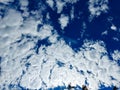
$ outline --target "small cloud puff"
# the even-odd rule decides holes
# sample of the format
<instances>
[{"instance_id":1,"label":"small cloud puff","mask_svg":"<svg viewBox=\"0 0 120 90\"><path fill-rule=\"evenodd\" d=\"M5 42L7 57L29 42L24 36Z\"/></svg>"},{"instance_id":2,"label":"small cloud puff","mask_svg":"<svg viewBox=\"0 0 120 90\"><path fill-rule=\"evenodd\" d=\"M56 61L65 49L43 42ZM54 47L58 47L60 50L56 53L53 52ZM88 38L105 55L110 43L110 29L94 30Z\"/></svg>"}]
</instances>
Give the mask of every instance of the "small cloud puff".
<instances>
[{"instance_id":1,"label":"small cloud puff","mask_svg":"<svg viewBox=\"0 0 120 90\"><path fill-rule=\"evenodd\" d=\"M69 21L69 17L62 14L59 19L59 22L61 26L61 29L63 29L68 25Z\"/></svg>"}]
</instances>

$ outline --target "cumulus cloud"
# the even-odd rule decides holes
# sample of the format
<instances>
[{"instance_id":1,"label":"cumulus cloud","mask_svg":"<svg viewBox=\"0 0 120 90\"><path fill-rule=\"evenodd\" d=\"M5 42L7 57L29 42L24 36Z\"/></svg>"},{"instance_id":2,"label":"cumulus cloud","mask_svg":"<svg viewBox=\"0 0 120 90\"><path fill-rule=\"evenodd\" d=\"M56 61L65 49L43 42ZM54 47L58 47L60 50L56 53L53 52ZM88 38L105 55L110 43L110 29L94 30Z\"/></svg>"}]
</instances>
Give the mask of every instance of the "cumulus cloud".
<instances>
[{"instance_id":1,"label":"cumulus cloud","mask_svg":"<svg viewBox=\"0 0 120 90\"><path fill-rule=\"evenodd\" d=\"M71 20L75 19L74 18L74 7L72 7L70 14Z\"/></svg>"},{"instance_id":2,"label":"cumulus cloud","mask_svg":"<svg viewBox=\"0 0 120 90\"><path fill-rule=\"evenodd\" d=\"M21 18L21 13L20 13L17 11L13 9L9 9L5 16L4 17L0 22L1 23L0 28L11 27L18 26L22 24L23 20L22 16Z\"/></svg>"},{"instance_id":3,"label":"cumulus cloud","mask_svg":"<svg viewBox=\"0 0 120 90\"><path fill-rule=\"evenodd\" d=\"M69 17L64 15L61 15L60 19L59 17L59 22L61 26L62 29L64 29L67 25L69 22Z\"/></svg>"},{"instance_id":4,"label":"cumulus cloud","mask_svg":"<svg viewBox=\"0 0 120 90\"><path fill-rule=\"evenodd\" d=\"M106 13L109 8L108 7L108 0L89 0L88 5L89 5L88 8L90 12L91 15L90 16L91 19L95 17L99 17L98 16L102 14L100 13Z\"/></svg>"},{"instance_id":5,"label":"cumulus cloud","mask_svg":"<svg viewBox=\"0 0 120 90\"><path fill-rule=\"evenodd\" d=\"M68 5L66 4L72 4L77 3L78 0L63 0L65 1L59 0L56 1L52 0L46 0L46 2L54 11L56 7L58 9L56 10L59 15L63 10L64 7ZM54 8L54 6L55 6L55 7Z\"/></svg>"},{"instance_id":6,"label":"cumulus cloud","mask_svg":"<svg viewBox=\"0 0 120 90\"><path fill-rule=\"evenodd\" d=\"M1 62L0 67L1 65L0 78L0 89L7 89L5 90L13 89L17 89L22 87L26 89L47 89L52 87L63 86L63 85L67 86L71 81L71 84L75 86L78 85L81 87L87 82L88 84L89 90L96 90L100 88L99 86L104 84L106 86L111 86L116 85L114 86L120 87L120 69L117 63L109 59L108 54L103 41L93 41L85 40L82 46L82 47L79 48L78 52L75 52L68 44L67 45L63 39L60 39L60 36L55 31L53 34L54 28L49 24L43 23L43 19L39 19L33 18L37 16L32 16L28 17L25 19L23 19L22 14L14 9L8 9L8 12L6 12L4 17L0 19L0 56ZM69 21L69 17L62 14L60 18L59 19L59 23L61 24L61 28L64 29L67 25ZM119 51L115 51L112 55L112 56L115 60L119 59L119 54L118 56ZM27 2L22 1L20 5L27 7L28 2ZM42 40L45 40L51 44L48 45L44 45L46 44ZM38 43L38 41L40 41L43 43ZM62 64L63 65L59 65L58 62ZM38 50L36 54L36 49ZM75 2L78 0L74 0Z\"/></svg>"},{"instance_id":7,"label":"cumulus cloud","mask_svg":"<svg viewBox=\"0 0 120 90\"><path fill-rule=\"evenodd\" d=\"M113 25L110 27L111 29L116 31L117 29L118 28L114 25Z\"/></svg>"},{"instance_id":8,"label":"cumulus cloud","mask_svg":"<svg viewBox=\"0 0 120 90\"><path fill-rule=\"evenodd\" d=\"M20 0L20 2L21 6L25 7L28 6L29 3L28 0Z\"/></svg>"},{"instance_id":9,"label":"cumulus cloud","mask_svg":"<svg viewBox=\"0 0 120 90\"><path fill-rule=\"evenodd\" d=\"M65 2L61 1L62 0L58 0L56 1L57 13L61 13L61 12L63 9Z\"/></svg>"},{"instance_id":10,"label":"cumulus cloud","mask_svg":"<svg viewBox=\"0 0 120 90\"><path fill-rule=\"evenodd\" d=\"M114 60L120 60L120 52L117 50L115 50L113 54L112 52L112 56Z\"/></svg>"},{"instance_id":11,"label":"cumulus cloud","mask_svg":"<svg viewBox=\"0 0 120 90\"><path fill-rule=\"evenodd\" d=\"M85 41L79 52L74 52L71 47L67 45L64 41L65 40L60 40L53 44L49 46L44 46L44 45L39 48L39 51L37 55L34 50L35 49L33 49L36 44L36 39L38 40L38 38L24 38L18 44L17 42L12 44L13 45L7 45L8 48L7 51L3 57L2 55L3 62L1 62L2 71L1 78L1 88L5 87L6 89L9 84L15 84L20 83L21 86L25 88L32 89L38 89L42 87L44 88L42 89L48 88L65 85L67 86L71 81L72 85L77 85L82 86L87 81L89 89L91 90L95 90L99 89L99 86L104 83L105 86L108 86L115 85L119 87L120 83L119 81L120 77L120 69L117 65L117 63L113 62L110 61L107 55L107 52L105 48L104 42L100 41L95 42L93 41ZM58 60L63 63L65 64L61 67L58 65L56 60ZM47 30L49 31L46 26L42 26L41 30ZM51 34L47 33L45 33L49 36L44 35L44 37L51 37ZM74 66L72 67L74 68L70 69L70 65ZM5 84L5 86L2 85ZM32 34L31 37L33 36Z\"/></svg>"},{"instance_id":12,"label":"cumulus cloud","mask_svg":"<svg viewBox=\"0 0 120 90\"><path fill-rule=\"evenodd\" d=\"M28 0L20 0L20 9L23 11L22 16L24 17L28 17L29 15L28 8L27 8L29 4Z\"/></svg>"},{"instance_id":13,"label":"cumulus cloud","mask_svg":"<svg viewBox=\"0 0 120 90\"><path fill-rule=\"evenodd\" d=\"M52 0L46 0L46 2L53 10L54 5L54 1Z\"/></svg>"},{"instance_id":14,"label":"cumulus cloud","mask_svg":"<svg viewBox=\"0 0 120 90\"><path fill-rule=\"evenodd\" d=\"M66 3L71 3L72 4L77 3L78 0L65 0Z\"/></svg>"}]
</instances>

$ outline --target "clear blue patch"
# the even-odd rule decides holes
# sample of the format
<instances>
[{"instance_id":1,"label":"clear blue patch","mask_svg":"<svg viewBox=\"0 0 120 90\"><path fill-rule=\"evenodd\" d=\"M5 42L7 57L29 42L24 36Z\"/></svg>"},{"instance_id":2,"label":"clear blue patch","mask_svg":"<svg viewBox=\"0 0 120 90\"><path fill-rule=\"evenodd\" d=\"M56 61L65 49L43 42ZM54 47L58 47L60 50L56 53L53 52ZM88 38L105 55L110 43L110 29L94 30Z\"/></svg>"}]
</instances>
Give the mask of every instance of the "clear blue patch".
<instances>
[{"instance_id":1,"label":"clear blue patch","mask_svg":"<svg viewBox=\"0 0 120 90\"><path fill-rule=\"evenodd\" d=\"M120 67L120 60L117 60L117 63Z\"/></svg>"},{"instance_id":2,"label":"clear blue patch","mask_svg":"<svg viewBox=\"0 0 120 90\"><path fill-rule=\"evenodd\" d=\"M71 65L68 67L71 69L73 69L73 66Z\"/></svg>"},{"instance_id":3,"label":"clear blue patch","mask_svg":"<svg viewBox=\"0 0 120 90\"><path fill-rule=\"evenodd\" d=\"M29 6L28 4L29 11L34 11L40 9L41 5L39 4L42 4L42 0L28 0L29 2Z\"/></svg>"},{"instance_id":4,"label":"clear blue patch","mask_svg":"<svg viewBox=\"0 0 120 90\"><path fill-rule=\"evenodd\" d=\"M80 74L84 75L84 71L82 70L78 71L80 72Z\"/></svg>"},{"instance_id":5,"label":"clear blue patch","mask_svg":"<svg viewBox=\"0 0 120 90\"><path fill-rule=\"evenodd\" d=\"M103 85L101 85L99 90L112 90L113 87L106 87Z\"/></svg>"},{"instance_id":6,"label":"clear blue patch","mask_svg":"<svg viewBox=\"0 0 120 90\"><path fill-rule=\"evenodd\" d=\"M16 90L14 89L23 90L30 90L23 87L19 85L21 84L16 85L14 84L13 84L9 84L9 87L8 85L9 90ZM2 89L5 90L7 89Z\"/></svg>"},{"instance_id":7,"label":"clear blue patch","mask_svg":"<svg viewBox=\"0 0 120 90\"><path fill-rule=\"evenodd\" d=\"M31 64L32 63L27 63L24 65L28 68Z\"/></svg>"},{"instance_id":8,"label":"clear blue patch","mask_svg":"<svg viewBox=\"0 0 120 90\"><path fill-rule=\"evenodd\" d=\"M66 64L62 62L57 60L56 63L59 67L62 67Z\"/></svg>"},{"instance_id":9,"label":"clear blue patch","mask_svg":"<svg viewBox=\"0 0 120 90\"><path fill-rule=\"evenodd\" d=\"M57 86L59 87L56 87L52 89L47 89L50 90L63 90L67 87L61 86Z\"/></svg>"},{"instance_id":10,"label":"clear blue patch","mask_svg":"<svg viewBox=\"0 0 120 90\"><path fill-rule=\"evenodd\" d=\"M37 55L39 51L39 48L43 45L48 46L52 44L48 41L48 38L45 39L41 40L38 40L35 47L35 48Z\"/></svg>"}]
</instances>

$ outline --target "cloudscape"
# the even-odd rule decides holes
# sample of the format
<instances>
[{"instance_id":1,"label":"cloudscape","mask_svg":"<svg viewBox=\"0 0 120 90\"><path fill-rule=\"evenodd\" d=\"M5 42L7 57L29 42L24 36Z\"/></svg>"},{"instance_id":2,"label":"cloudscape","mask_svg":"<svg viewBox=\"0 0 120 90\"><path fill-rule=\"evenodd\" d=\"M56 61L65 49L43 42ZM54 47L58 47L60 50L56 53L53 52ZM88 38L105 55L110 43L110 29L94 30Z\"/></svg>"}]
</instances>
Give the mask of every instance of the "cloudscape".
<instances>
[{"instance_id":1,"label":"cloudscape","mask_svg":"<svg viewBox=\"0 0 120 90\"><path fill-rule=\"evenodd\" d=\"M111 0L0 0L0 90L63 90L67 89L68 85L70 84L76 88L73 90L81 90L82 86L85 85L87 86L89 90L111 90L115 86L120 89L120 18L119 1Z\"/></svg>"}]
</instances>

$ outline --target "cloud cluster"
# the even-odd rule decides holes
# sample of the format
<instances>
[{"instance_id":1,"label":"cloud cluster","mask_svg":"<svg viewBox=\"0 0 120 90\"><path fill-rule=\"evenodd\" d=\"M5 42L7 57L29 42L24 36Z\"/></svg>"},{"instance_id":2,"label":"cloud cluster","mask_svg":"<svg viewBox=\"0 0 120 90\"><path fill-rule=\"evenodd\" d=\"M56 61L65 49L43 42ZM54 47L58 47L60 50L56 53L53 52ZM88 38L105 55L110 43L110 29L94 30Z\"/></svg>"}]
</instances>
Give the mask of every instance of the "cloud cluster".
<instances>
[{"instance_id":1,"label":"cloud cluster","mask_svg":"<svg viewBox=\"0 0 120 90\"><path fill-rule=\"evenodd\" d=\"M90 17L91 18L97 17L101 15L101 13L106 13L107 12L109 8L108 7L108 0L89 0L88 6L89 4L88 8L91 14Z\"/></svg>"},{"instance_id":2,"label":"cloud cluster","mask_svg":"<svg viewBox=\"0 0 120 90\"><path fill-rule=\"evenodd\" d=\"M32 16L26 15L27 19L24 19L23 13L20 12L14 9L9 8L8 10L3 17L0 18L0 62L1 60L0 65L1 69L0 74L0 89L7 89L5 90L14 89L18 89L22 88L29 89L40 89L40 88L44 89L53 88L59 86L67 86L71 81L71 84L75 86L77 85L81 86L87 83L89 90L98 90L100 87L100 85L111 86L116 85L114 86L120 87L120 69L117 63L113 61L120 58L119 55L119 51L116 50L112 55L113 59L115 59L112 61L110 60L103 41L94 41L84 40L84 44L79 48L78 52L76 52L67 44L65 42L55 31L53 26L51 24L47 23L43 23L42 19L38 19L34 18L37 16ZM66 27L68 23L69 17L62 14L59 20L62 28ZM26 8L27 8L28 2L21 1L21 7L26 7L23 9L27 12L28 12ZM51 1L47 0L47 3ZM53 7L52 3L50 7ZM39 12L37 10L35 14ZM46 42L50 44L46 45ZM77 0L73 1L77 2ZM68 0L66 0L67 3Z\"/></svg>"},{"instance_id":3,"label":"cloud cluster","mask_svg":"<svg viewBox=\"0 0 120 90\"><path fill-rule=\"evenodd\" d=\"M115 85L119 87L120 83L119 81L120 77L120 69L116 62L111 62L108 57L107 52L104 46L104 43L100 41L96 42L89 41L85 41L84 45L81 47L79 52L74 52L71 47L70 47L62 40L58 41L55 43L51 45L46 47L44 45L39 48L39 50L38 54L36 54L34 49L33 48L35 45L35 38L31 39L25 38L18 43L17 42L7 47L9 47L7 51L8 52L4 52L5 56L2 56L2 60L1 65L2 69L1 78L1 88L5 87L6 89L9 84L11 84L15 85L19 83L22 87L26 88L31 89L48 88L54 87L61 86L65 85L66 87L71 81L72 85L77 85L82 86L87 81L89 89L92 90L97 90L102 83L106 86L108 86ZM57 62L58 61L65 64L60 67ZM70 67L71 66L74 68L70 69ZM5 84L5 86L2 85Z\"/></svg>"},{"instance_id":4,"label":"cloud cluster","mask_svg":"<svg viewBox=\"0 0 120 90\"><path fill-rule=\"evenodd\" d=\"M120 51L116 50L115 49L113 54L112 52L112 55L113 59L117 61L118 60L120 60Z\"/></svg>"}]
</instances>

